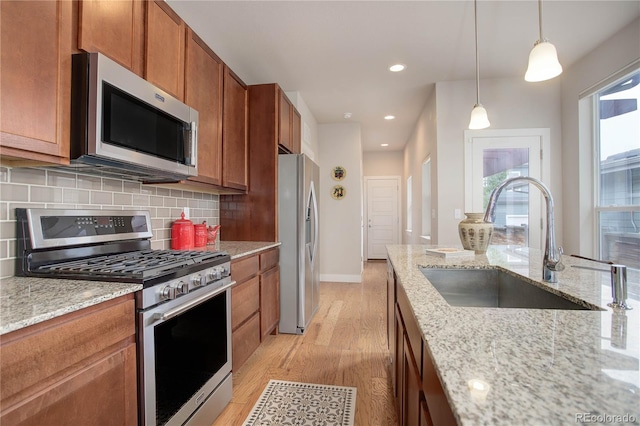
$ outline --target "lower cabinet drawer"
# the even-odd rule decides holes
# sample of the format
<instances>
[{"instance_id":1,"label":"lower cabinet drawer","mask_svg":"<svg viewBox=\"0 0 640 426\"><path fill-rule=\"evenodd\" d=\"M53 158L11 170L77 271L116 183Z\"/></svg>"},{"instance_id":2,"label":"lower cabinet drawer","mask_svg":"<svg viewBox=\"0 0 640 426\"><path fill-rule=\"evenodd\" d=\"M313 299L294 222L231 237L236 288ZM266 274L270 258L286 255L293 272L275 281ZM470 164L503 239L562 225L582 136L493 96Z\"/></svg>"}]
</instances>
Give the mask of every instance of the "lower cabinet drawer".
<instances>
[{"instance_id":1,"label":"lower cabinet drawer","mask_svg":"<svg viewBox=\"0 0 640 426\"><path fill-rule=\"evenodd\" d=\"M261 342L260 323L260 316L258 311L252 317L232 333L232 370L236 371L243 365L253 352L257 349Z\"/></svg>"},{"instance_id":2,"label":"lower cabinet drawer","mask_svg":"<svg viewBox=\"0 0 640 426\"><path fill-rule=\"evenodd\" d=\"M236 330L239 326L254 314L260 309L260 280L259 276L256 276L243 283L237 284L233 287L231 292L232 306L232 330Z\"/></svg>"}]
</instances>

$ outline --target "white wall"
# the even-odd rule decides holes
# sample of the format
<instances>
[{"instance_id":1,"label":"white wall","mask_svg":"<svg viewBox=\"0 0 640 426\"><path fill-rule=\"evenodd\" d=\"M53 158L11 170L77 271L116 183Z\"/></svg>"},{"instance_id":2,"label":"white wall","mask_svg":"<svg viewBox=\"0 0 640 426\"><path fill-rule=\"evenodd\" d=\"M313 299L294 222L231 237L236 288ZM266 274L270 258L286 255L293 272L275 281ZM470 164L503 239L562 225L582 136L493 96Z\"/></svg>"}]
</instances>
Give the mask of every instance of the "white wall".
<instances>
[{"instance_id":1,"label":"white wall","mask_svg":"<svg viewBox=\"0 0 640 426\"><path fill-rule=\"evenodd\" d=\"M579 105L580 94L632 63L640 58L640 18L620 31L566 70L562 76L563 164L562 162L564 205L563 217L565 222L564 235L564 247L566 253L573 253L591 257L595 256L593 202L593 171L592 142L590 131L591 108L586 100Z\"/></svg>"},{"instance_id":2,"label":"white wall","mask_svg":"<svg viewBox=\"0 0 640 426\"><path fill-rule=\"evenodd\" d=\"M302 135L301 139L302 151L305 154L315 162L318 163L319 152L318 147L318 125L317 121L304 100L298 91L285 92L285 93L301 115L301 129Z\"/></svg>"},{"instance_id":3,"label":"white wall","mask_svg":"<svg viewBox=\"0 0 640 426\"><path fill-rule=\"evenodd\" d=\"M437 137L436 90L431 90L428 98L405 147L404 154L404 170L402 186L402 226L403 244L418 244L425 243L420 237L422 233L422 226L421 222L422 210L421 196L422 192L421 183L421 172L422 164L428 155L431 155L432 193L432 208L436 209L438 204L436 188L437 158ZM406 209L407 191L407 178L412 175L412 227L411 232L407 232L407 213ZM437 244L437 228L433 225L437 222L432 219L431 243Z\"/></svg>"},{"instance_id":4,"label":"white wall","mask_svg":"<svg viewBox=\"0 0 640 426\"><path fill-rule=\"evenodd\" d=\"M551 146L550 158L551 162L551 179L549 186L555 200L556 230L558 237L558 244L562 243L562 204L561 165L561 120L560 83L558 79L540 83L529 83L524 81L523 76L513 78L482 80L480 84L481 102L487 110L492 129L545 128L550 128ZM459 244L457 225L461 219L454 218L454 209L464 210L464 131L468 125L471 110L475 102L475 81L456 81L454 82L438 82L436 86L438 127L438 172L437 176L438 218L439 244Z\"/></svg>"},{"instance_id":5,"label":"white wall","mask_svg":"<svg viewBox=\"0 0 640 426\"><path fill-rule=\"evenodd\" d=\"M362 262L362 248L363 232L362 227L363 185L361 129L359 123L348 123L346 124L319 124L318 129L319 161L320 171L319 201L320 205L320 281L361 282ZM339 182L332 179L330 171L336 166L343 166L347 172L345 179ZM346 188L346 196L340 200L336 200L331 197L331 189L338 183Z\"/></svg>"},{"instance_id":6,"label":"white wall","mask_svg":"<svg viewBox=\"0 0 640 426\"><path fill-rule=\"evenodd\" d=\"M432 206L436 211L437 218L432 224L432 243L443 245L459 244L457 225L460 220L454 217L454 209L464 210L464 131L467 127L471 110L475 102L475 80L463 81L437 82L434 99L428 101L405 148L405 182L408 175L413 175L413 199L420 199L420 167L426 155L431 153L434 182L432 189ZM558 79L542 83L527 83L520 77L500 79L481 80L481 101L487 109L492 129L541 128L550 128L551 138L551 177L550 188L556 201L556 226L559 244L562 240L562 220L561 149L560 84ZM405 243L420 243L419 221L421 216L420 203L413 202L413 233L405 235Z\"/></svg>"},{"instance_id":7,"label":"white wall","mask_svg":"<svg viewBox=\"0 0 640 426\"><path fill-rule=\"evenodd\" d=\"M363 153L363 176L403 176L403 151L370 151Z\"/></svg>"}]
</instances>

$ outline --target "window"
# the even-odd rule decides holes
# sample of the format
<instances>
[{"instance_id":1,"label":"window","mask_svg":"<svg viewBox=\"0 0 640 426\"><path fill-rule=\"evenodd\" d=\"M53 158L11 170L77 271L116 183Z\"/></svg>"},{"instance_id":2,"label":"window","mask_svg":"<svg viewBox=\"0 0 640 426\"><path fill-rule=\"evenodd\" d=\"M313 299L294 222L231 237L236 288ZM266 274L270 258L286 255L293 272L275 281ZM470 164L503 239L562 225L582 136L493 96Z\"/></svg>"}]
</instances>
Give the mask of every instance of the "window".
<instances>
[{"instance_id":1,"label":"window","mask_svg":"<svg viewBox=\"0 0 640 426\"><path fill-rule=\"evenodd\" d=\"M430 239L431 233L431 160L428 156L422 165L422 227L421 236L426 239Z\"/></svg>"},{"instance_id":2,"label":"window","mask_svg":"<svg viewBox=\"0 0 640 426\"><path fill-rule=\"evenodd\" d=\"M595 160L596 216L597 242L600 258L640 269L640 114L638 110L638 103L640 99L640 69L601 90L594 95L596 116Z\"/></svg>"},{"instance_id":3,"label":"window","mask_svg":"<svg viewBox=\"0 0 640 426\"><path fill-rule=\"evenodd\" d=\"M407 220L406 230L409 232L413 231L412 230L412 176L407 177L407 188L406 186L407 194L406 198L407 200L407 217L406 222Z\"/></svg>"}]
</instances>

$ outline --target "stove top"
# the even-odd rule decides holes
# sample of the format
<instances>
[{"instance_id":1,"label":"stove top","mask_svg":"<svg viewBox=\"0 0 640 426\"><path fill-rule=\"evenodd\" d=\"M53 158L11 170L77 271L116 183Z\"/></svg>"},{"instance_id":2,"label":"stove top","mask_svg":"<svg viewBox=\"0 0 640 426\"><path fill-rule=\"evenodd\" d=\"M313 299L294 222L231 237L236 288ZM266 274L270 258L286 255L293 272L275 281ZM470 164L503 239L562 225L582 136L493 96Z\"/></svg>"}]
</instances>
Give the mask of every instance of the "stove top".
<instances>
[{"instance_id":1,"label":"stove top","mask_svg":"<svg viewBox=\"0 0 640 426\"><path fill-rule=\"evenodd\" d=\"M168 250L144 250L52 263L32 268L31 273L38 275L49 275L61 277L110 281L114 280L138 283L149 283L158 278L176 277L228 261L230 257L224 252L188 251Z\"/></svg>"},{"instance_id":2,"label":"stove top","mask_svg":"<svg viewBox=\"0 0 640 426\"><path fill-rule=\"evenodd\" d=\"M230 261L230 256L225 252L162 250L150 249L151 220L147 211L68 210L44 209L15 209L18 222L17 260L16 275L29 276L139 283L145 288L191 274L199 274L203 271L216 267Z\"/></svg>"}]
</instances>

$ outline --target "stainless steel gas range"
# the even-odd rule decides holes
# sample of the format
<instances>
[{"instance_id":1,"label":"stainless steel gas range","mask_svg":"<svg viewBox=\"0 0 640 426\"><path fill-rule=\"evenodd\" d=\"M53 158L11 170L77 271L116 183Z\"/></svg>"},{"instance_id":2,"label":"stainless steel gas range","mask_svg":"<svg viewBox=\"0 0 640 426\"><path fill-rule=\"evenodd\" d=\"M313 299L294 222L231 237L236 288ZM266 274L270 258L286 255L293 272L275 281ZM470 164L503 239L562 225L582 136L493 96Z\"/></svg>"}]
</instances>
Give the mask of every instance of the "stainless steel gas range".
<instances>
[{"instance_id":1,"label":"stainless steel gas range","mask_svg":"<svg viewBox=\"0 0 640 426\"><path fill-rule=\"evenodd\" d=\"M152 233L149 213L145 211L17 209L18 231L16 275L27 276L139 283L144 287L136 294L139 408L140 425L164 425L211 424L232 398L231 355L231 297L230 258L225 252L154 250L149 246Z\"/></svg>"}]
</instances>

